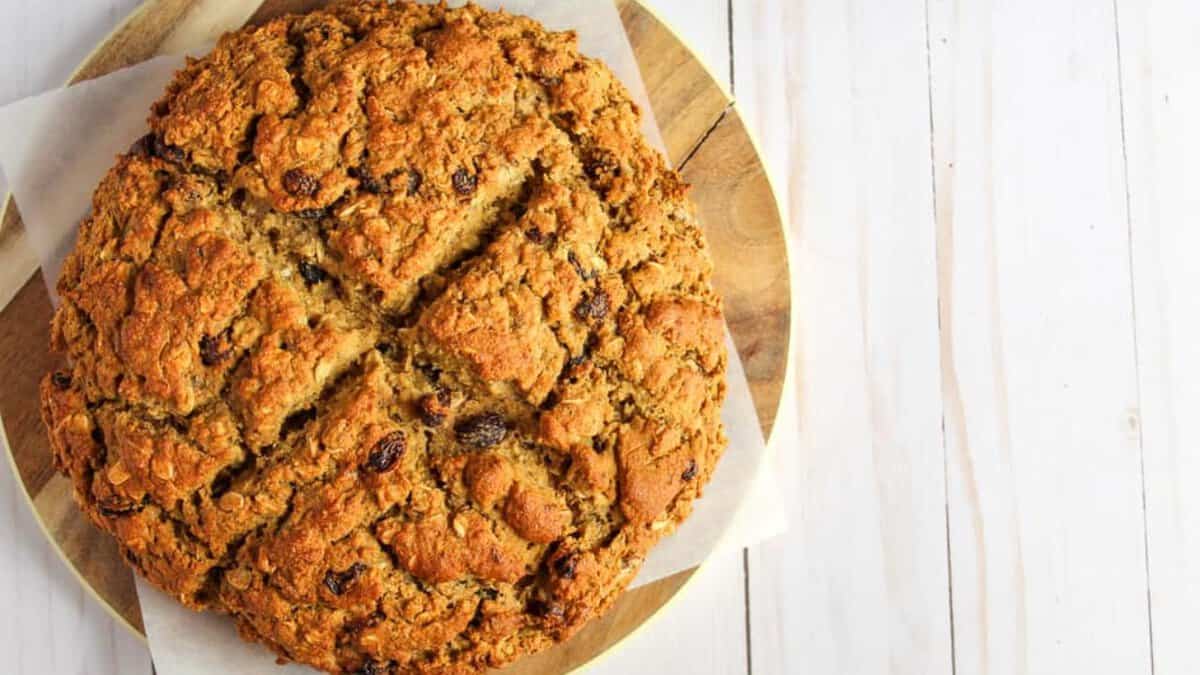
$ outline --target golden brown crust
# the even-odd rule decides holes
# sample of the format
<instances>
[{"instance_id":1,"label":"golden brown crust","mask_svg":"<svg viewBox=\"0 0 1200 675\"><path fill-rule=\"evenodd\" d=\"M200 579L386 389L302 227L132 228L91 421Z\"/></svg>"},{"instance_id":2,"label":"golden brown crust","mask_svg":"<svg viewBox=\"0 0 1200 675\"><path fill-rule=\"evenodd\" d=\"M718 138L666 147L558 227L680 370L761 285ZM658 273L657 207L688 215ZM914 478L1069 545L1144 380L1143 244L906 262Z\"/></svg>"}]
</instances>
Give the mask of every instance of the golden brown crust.
<instances>
[{"instance_id":1,"label":"golden brown crust","mask_svg":"<svg viewBox=\"0 0 1200 675\"><path fill-rule=\"evenodd\" d=\"M189 62L151 111L151 130L104 176L58 284L62 301L50 333L71 367L45 377L40 396L56 464L73 482L76 499L93 522L114 536L132 567L189 606L232 614L242 634L291 659L333 672L472 672L499 665L568 637L609 606L634 576L650 547L685 518L725 446L719 419L726 370L720 303L710 287L710 260L682 181L640 137L638 111L605 66L577 54L573 35L547 32L529 19L481 9L353 1L224 36L209 56Z\"/></svg>"}]
</instances>

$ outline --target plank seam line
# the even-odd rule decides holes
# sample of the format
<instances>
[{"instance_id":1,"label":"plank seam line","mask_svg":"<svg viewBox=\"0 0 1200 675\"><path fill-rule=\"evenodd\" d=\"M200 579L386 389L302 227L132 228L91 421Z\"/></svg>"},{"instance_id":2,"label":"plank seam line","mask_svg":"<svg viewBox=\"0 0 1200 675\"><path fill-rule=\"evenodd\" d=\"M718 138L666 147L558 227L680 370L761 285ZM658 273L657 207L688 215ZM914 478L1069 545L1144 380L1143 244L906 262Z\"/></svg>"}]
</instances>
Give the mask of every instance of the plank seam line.
<instances>
[{"instance_id":1,"label":"plank seam line","mask_svg":"<svg viewBox=\"0 0 1200 675\"><path fill-rule=\"evenodd\" d=\"M1122 58L1119 23L1118 0L1112 0L1118 101L1126 216L1127 260L1130 283L1130 296L1137 418L1137 437L1138 441L1143 535L1143 559L1146 584L1146 604L1150 674L1154 675L1156 669L1155 658L1149 546L1143 430L1141 420L1142 401L1140 351L1138 345L1138 330L1133 251L1131 195L1126 127Z\"/></svg>"},{"instance_id":2,"label":"plank seam line","mask_svg":"<svg viewBox=\"0 0 1200 675\"><path fill-rule=\"evenodd\" d=\"M712 125L704 133L696 144L679 164L676 168L676 172L682 172L686 166L724 120L734 105L733 102L728 102Z\"/></svg>"},{"instance_id":3,"label":"plank seam line","mask_svg":"<svg viewBox=\"0 0 1200 675\"><path fill-rule=\"evenodd\" d=\"M751 601L749 553L749 548L742 548L744 624L746 659L746 675L753 675L753 658L752 654L753 644ZM736 99L735 78L736 64L735 60L733 0L727 0L727 8L728 73L730 89L730 95ZM680 165L680 171L704 143L734 105L730 102L718 118L715 124L710 128Z\"/></svg>"},{"instance_id":4,"label":"plank seam line","mask_svg":"<svg viewBox=\"0 0 1200 675\"><path fill-rule=\"evenodd\" d=\"M742 548L743 575L744 613L746 643L746 669L747 675L753 675L752 643L751 620L751 605L749 559L749 548Z\"/></svg>"},{"instance_id":5,"label":"plank seam line","mask_svg":"<svg viewBox=\"0 0 1200 675\"><path fill-rule=\"evenodd\" d=\"M957 675L957 665L951 544L949 505L948 450L946 436L945 393L941 397L941 428L943 459L943 484L945 551L945 559L947 578L947 600L951 674ZM935 131L932 89L932 55L929 10L929 1L924 1L925 37L927 78L927 94L931 193L935 235L935 266L940 265L940 257L937 253L938 241L938 222L936 166ZM937 313L938 329L939 336L944 328L941 324L942 311L939 305ZM941 291L939 283L937 303L941 303Z\"/></svg>"},{"instance_id":6,"label":"plank seam line","mask_svg":"<svg viewBox=\"0 0 1200 675\"><path fill-rule=\"evenodd\" d=\"M727 0L727 32L729 71L730 94L736 98L735 61L734 28L733 15L733 0Z\"/></svg>"}]
</instances>

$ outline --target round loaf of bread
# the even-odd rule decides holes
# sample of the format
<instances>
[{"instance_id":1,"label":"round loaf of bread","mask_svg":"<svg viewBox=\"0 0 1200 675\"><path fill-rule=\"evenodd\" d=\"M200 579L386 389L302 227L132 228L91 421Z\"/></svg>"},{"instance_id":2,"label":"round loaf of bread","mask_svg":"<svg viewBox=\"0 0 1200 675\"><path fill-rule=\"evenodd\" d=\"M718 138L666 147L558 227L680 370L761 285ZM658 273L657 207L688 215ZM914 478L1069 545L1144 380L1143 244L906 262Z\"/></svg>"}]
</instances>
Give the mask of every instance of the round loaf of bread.
<instances>
[{"instance_id":1,"label":"round loaf of bread","mask_svg":"<svg viewBox=\"0 0 1200 675\"><path fill-rule=\"evenodd\" d=\"M73 481L75 498L93 522L113 536L133 569L189 607L229 614L245 638L266 644L281 657L337 673L473 672L494 667L567 638L607 608L634 577L649 549L686 517L726 446L720 422L726 366L721 305L711 286L711 261L684 184L640 135L638 109L605 65L578 54L574 34L549 32L528 18L477 8L357 0L226 34L209 55L186 64L151 111L150 130L103 178L58 283L61 300L50 335L65 364L42 381L42 407L57 467Z\"/></svg>"}]
</instances>

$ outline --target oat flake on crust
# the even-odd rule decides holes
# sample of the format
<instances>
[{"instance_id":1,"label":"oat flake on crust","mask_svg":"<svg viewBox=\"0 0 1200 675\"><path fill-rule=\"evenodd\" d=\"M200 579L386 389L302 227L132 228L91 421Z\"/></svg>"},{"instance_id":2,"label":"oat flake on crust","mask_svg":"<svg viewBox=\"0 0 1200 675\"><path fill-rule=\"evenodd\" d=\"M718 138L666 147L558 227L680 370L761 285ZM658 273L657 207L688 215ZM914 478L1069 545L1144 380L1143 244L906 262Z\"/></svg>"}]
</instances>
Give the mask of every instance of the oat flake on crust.
<instances>
[{"instance_id":1,"label":"oat flake on crust","mask_svg":"<svg viewBox=\"0 0 1200 675\"><path fill-rule=\"evenodd\" d=\"M96 525L112 535L136 571L189 607L230 614L245 638L261 642L284 658L338 673L476 672L562 641L606 609L633 578L648 550L685 518L726 444L719 421L726 367L720 301L711 289L711 260L683 183L639 134L639 112L603 64L578 55L573 34L548 32L531 19L481 9L358 1L227 34L208 57L188 62L150 113L151 134L134 145L103 178L57 286L63 303L52 321L52 343L69 364L42 381L42 407L58 468L73 480L76 500Z\"/></svg>"}]
</instances>

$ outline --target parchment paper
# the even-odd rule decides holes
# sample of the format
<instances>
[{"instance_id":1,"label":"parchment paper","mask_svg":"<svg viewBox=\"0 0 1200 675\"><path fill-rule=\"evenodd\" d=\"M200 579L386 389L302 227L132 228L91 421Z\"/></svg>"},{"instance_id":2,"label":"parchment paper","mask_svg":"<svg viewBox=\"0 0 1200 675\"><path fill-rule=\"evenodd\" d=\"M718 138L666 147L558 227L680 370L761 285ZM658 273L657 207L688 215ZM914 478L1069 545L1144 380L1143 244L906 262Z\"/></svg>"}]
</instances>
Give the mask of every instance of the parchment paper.
<instances>
[{"instance_id":1,"label":"parchment paper","mask_svg":"<svg viewBox=\"0 0 1200 675\"><path fill-rule=\"evenodd\" d=\"M56 279L63 258L73 243L77 223L88 211L92 191L115 157L144 133L147 111L184 59L180 54L157 58L92 81L26 99L0 109L0 165L23 216L30 245L35 248L47 281ZM640 585L697 565L717 549L747 546L784 531L783 500L765 461L766 449L740 359L727 335L730 356L727 399L721 414L731 443L691 517L671 536L654 548L633 585ZM137 587L156 670L161 675L305 672L309 669L292 664L281 671L267 649L240 641L230 619L209 613L193 613L138 578ZM610 0L561 1L557 0L484 0L478 4L533 16L552 29L576 29L582 53L603 59L625 84L645 115L644 134L661 151L665 151L637 65L616 8ZM48 281L54 302L53 282Z\"/></svg>"}]
</instances>

